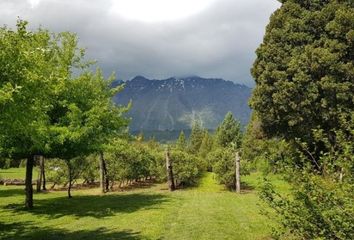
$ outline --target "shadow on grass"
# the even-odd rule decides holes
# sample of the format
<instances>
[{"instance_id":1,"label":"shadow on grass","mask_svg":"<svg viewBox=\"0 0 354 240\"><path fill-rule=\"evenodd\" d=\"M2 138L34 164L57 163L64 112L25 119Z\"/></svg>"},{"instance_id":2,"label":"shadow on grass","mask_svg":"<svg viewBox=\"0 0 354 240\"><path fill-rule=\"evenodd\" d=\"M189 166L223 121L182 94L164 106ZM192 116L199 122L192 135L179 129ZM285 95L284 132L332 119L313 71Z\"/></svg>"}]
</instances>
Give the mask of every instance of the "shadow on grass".
<instances>
[{"instance_id":1,"label":"shadow on grass","mask_svg":"<svg viewBox=\"0 0 354 240\"><path fill-rule=\"evenodd\" d=\"M23 188L20 188L16 189L5 189L7 190L1 189L0 192L0 198L5 197L10 197L18 195L24 195L25 193L24 188L22 189Z\"/></svg>"},{"instance_id":2,"label":"shadow on grass","mask_svg":"<svg viewBox=\"0 0 354 240\"><path fill-rule=\"evenodd\" d=\"M256 188L252 185L246 182L241 181L241 191L244 193L253 192L255 189Z\"/></svg>"},{"instance_id":3,"label":"shadow on grass","mask_svg":"<svg viewBox=\"0 0 354 240\"><path fill-rule=\"evenodd\" d=\"M0 239L8 239L6 240L15 239L41 239L52 240L59 239L57 240L73 239L77 240L78 239L116 239L133 240L137 240L142 239L138 232L134 232L130 230L116 231L111 231L105 228L98 228L93 230L89 230L67 231L66 229L54 228L46 227L48 228L41 228L37 227L31 222L20 222L8 224L8 223L0 223Z\"/></svg>"},{"instance_id":4,"label":"shadow on grass","mask_svg":"<svg viewBox=\"0 0 354 240\"><path fill-rule=\"evenodd\" d=\"M136 193L134 194L121 194L97 196L76 196L71 199L64 197L45 199L35 200L35 205L33 209L28 212L34 215L42 215L51 218L59 218L63 216L74 216L78 218L88 216L98 218L106 217L115 215L117 213L130 213L142 209L151 209L163 202L168 201L167 196L160 194L150 194ZM26 212L28 211L23 208L23 205L15 204L11 204L4 207L17 213Z\"/></svg>"}]
</instances>

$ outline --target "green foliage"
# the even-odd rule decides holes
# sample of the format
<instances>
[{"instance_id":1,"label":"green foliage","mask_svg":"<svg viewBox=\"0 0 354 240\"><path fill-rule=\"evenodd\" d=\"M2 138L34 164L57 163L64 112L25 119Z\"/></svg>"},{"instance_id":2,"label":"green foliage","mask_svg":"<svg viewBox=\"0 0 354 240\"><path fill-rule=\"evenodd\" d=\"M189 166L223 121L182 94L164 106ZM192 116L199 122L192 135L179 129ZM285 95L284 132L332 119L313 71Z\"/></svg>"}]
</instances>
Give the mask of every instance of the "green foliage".
<instances>
[{"instance_id":1,"label":"green foliage","mask_svg":"<svg viewBox=\"0 0 354 240\"><path fill-rule=\"evenodd\" d=\"M275 236L282 239L290 239L292 235L296 239L353 239L354 235L354 228L353 221L354 211L353 198L354 200L353 184L342 184L308 173L292 173L291 175L293 188L290 196L278 193L270 183L266 181L261 192L261 199L274 209L277 214L273 212L267 212L272 219L276 219L280 222L282 227L275 232Z\"/></svg>"},{"instance_id":2,"label":"green foliage","mask_svg":"<svg viewBox=\"0 0 354 240\"><path fill-rule=\"evenodd\" d=\"M63 49L59 44L64 41L64 36L58 36L54 38L46 31L41 29L31 32L27 30L27 22L19 20L17 23L17 29L14 31L5 27L0 28L0 98L0 155L6 155L15 158L25 158L37 153L43 153L48 151L48 127L50 123L48 114L53 108L54 95L56 91L60 91L62 83L62 61L64 57L61 53Z\"/></svg>"},{"instance_id":3,"label":"green foliage","mask_svg":"<svg viewBox=\"0 0 354 240\"><path fill-rule=\"evenodd\" d=\"M235 185L235 152L233 149L229 148L218 148L212 152L209 153L207 157L208 158L208 162L212 163L212 169L213 171L216 175L219 182L232 189Z\"/></svg>"},{"instance_id":4,"label":"green foliage","mask_svg":"<svg viewBox=\"0 0 354 240\"><path fill-rule=\"evenodd\" d=\"M7 158L0 158L0 168L5 169L7 169L11 167L11 160Z\"/></svg>"},{"instance_id":5,"label":"green foliage","mask_svg":"<svg viewBox=\"0 0 354 240\"><path fill-rule=\"evenodd\" d=\"M251 147L252 141L260 142L256 133L243 143L247 148L246 157L255 158L251 151L260 151L269 150L271 159L275 159L281 165L281 170L293 187L290 196L280 195L267 182L261 194L262 199L274 209L282 228L277 236L286 239L354 239L353 218L353 177L354 161L353 157L354 115L354 91L353 52L354 6L352 1L337 1L333 0L319 1L308 1L288 0L274 13L267 28L263 44L257 49L257 58L251 71L257 83L250 103L256 112L263 133L268 137L277 137L263 142L260 148Z\"/></svg>"},{"instance_id":6,"label":"green foliage","mask_svg":"<svg viewBox=\"0 0 354 240\"><path fill-rule=\"evenodd\" d=\"M82 164L86 167L84 167L80 177L84 180L85 183L94 183L96 179L99 179L99 165L97 162L98 156L95 154L93 154L85 158L85 162Z\"/></svg>"},{"instance_id":7,"label":"green foliage","mask_svg":"<svg viewBox=\"0 0 354 240\"><path fill-rule=\"evenodd\" d=\"M277 138L272 138L270 139L266 137L261 127L260 128L261 123L255 113L254 113L248 126L242 142L242 158L248 163L248 167L253 168L251 169L261 171L265 173L273 172L271 173L281 172L285 168L289 166L289 163L294 162L292 165L297 161L295 161L298 157L297 151L293 146L283 139Z\"/></svg>"},{"instance_id":8,"label":"green foliage","mask_svg":"<svg viewBox=\"0 0 354 240\"><path fill-rule=\"evenodd\" d=\"M189 147L189 151L194 154L196 154L199 152L200 146L201 146L204 134L204 131L201 125L198 121L195 121L193 124L191 133L190 138Z\"/></svg>"},{"instance_id":9,"label":"green foliage","mask_svg":"<svg viewBox=\"0 0 354 240\"><path fill-rule=\"evenodd\" d=\"M341 118L347 118L353 109L354 83L353 59L354 39L354 10L352 1L338 1L334 0L322 1L303 1L287 0L272 16L263 42L257 51L257 58L252 69L252 73L256 81L256 86L251 101L251 105L261 119L263 131L269 136L279 136L292 141L296 139L307 144L308 149L317 161L323 151L328 151L314 136L313 129L323 131L323 137L331 142L331 146L336 145L334 132L342 128Z\"/></svg>"},{"instance_id":10,"label":"green foliage","mask_svg":"<svg viewBox=\"0 0 354 240\"><path fill-rule=\"evenodd\" d=\"M228 112L225 117L223 121L218 127L215 134L216 144L220 146L221 147L228 147L239 148L241 147L242 135L240 124L233 116L231 112Z\"/></svg>"},{"instance_id":11,"label":"green foliage","mask_svg":"<svg viewBox=\"0 0 354 240\"><path fill-rule=\"evenodd\" d=\"M181 131L176 143L176 148L183 151L184 150L186 149L187 145L185 135L183 131Z\"/></svg>"},{"instance_id":12,"label":"green foliage","mask_svg":"<svg viewBox=\"0 0 354 240\"><path fill-rule=\"evenodd\" d=\"M46 181L49 182L53 183L52 187L54 187L56 185L63 184L67 183L68 175L68 170L65 161L60 159L50 159L45 162L45 169L46 177Z\"/></svg>"},{"instance_id":13,"label":"green foliage","mask_svg":"<svg viewBox=\"0 0 354 240\"><path fill-rule=\"evenodd\" d=\"M199 154L202 159L205 159L208 153L212 150L213 146L213 136L210 135L208 131L204 131L204 135L202 141L199 151Z\"/></svg>"},{"instance_id":14,"label":"green foliage","mask_svg":"<svg viewBox=\"0 0 354 240\"><path fill-rule=\"evenodd\" d=\"M199 176L200 176L201 170L200 162L198 158L192 154L190 154L184 151L178 150L172 150L170 155L172 161L174 178L177 186L191 185L196 183Z\"/></svg>"},{"instance_id":15,"label":"green foliage","mask_svg":"<svg viewBox=\"0 0 354 240\"><path fill-rule=\"evenodd\" d=\"M122 132L122 128L126 126L126 121L121 115L128 109L116 106L112 101L112 97L117 91L121 90L121 86L116 89L110 89L110 82L104 79L101 72L97 71L96 73L85 72L77 77L73 79L68 80L66 90L57 100L57 109L61 110L60 112L56 111L52 116L53 122L57 123L51 129L52 137L51 152L55 157L59 157L65 159L71 159L77 156L86 156L104 149L104 144L107 144L112 137L118 136Z\"/></svg>"},{"instance_id":16,"label":"green foliage","mask_svg":"<svg viewBox=\"0 0 354 240\"><path fill-rule=\"evenodd\" d=\"M103 144L113 135L117 135L126 124L126 120L121 117L127 108L115 106L111 99L122 87L112 89L110 85L113 75L108 81L104 79L102 73L98 69L94 74L90 70L91 64L83 61L84 50L77 48L77 37L70 33L51 34L45 30L39 29L33 32L27 30L27 22L19 20L17 26L17 31L5 28L0 28L0 44L2 48L0 55L0 90L7 93L1 95L0 109L2 113L0 117L0 147L2 155L9 155L14 158L25 158L35 154L39 154L66 159L82 156L101 149Z\"/></svg>"},{"instance_id":17,"label":"green foliage","mask_svg":"<svg viewBox=\"0 0 354 240\"><path fill-rule=\"evenodd\" d=\"M132 142L122 139L116 139L110 143L110 144L105 155L108 172L108 177L110 180L123 181L128 180L132 180L149 177L154 177L158 179L163 179L166 173L162 170L163 168L163 157L162 152L157 145L153 145L145 144L141 142Z\"/></svg>"},{"instance_id":18,"label":"green foliage","mask_svg":"<svg viewBox=\"0 0 354 240\"><path fill-rule=\"evenodd\" d=\"M216 175L220 183L224 184L227 188L234 188L236 179L235 178L235 157L236 151L239 151L242 141L242 134L240 124L233 116L231 112L228 112L225 117L222 123L218 127L214 136L214 142L213 146L206 155L206 161L209 169L211 168ZM246 167L242 162L241 174L245 174Z\"/></svg>"}]
</instances>

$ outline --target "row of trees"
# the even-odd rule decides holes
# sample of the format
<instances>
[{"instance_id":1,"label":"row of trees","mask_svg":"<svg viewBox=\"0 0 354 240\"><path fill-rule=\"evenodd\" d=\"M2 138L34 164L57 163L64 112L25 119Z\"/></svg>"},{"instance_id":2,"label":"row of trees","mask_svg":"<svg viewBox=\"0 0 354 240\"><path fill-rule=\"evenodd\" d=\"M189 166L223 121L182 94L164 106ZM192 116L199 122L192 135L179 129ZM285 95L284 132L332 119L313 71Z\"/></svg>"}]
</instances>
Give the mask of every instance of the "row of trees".
<instances>
[{"instance_id":1,"label":"row of trees","mask_svg":"<svg viewBox=\"0 0 354 240\"><path fill-rule=\"evenodd\" d=\"M354 49L354 3L350 0L339 1L335 0L316 1L284 0L281 7L272 15L262 44L257 50L257 58L252 69L256 84L250 103L254 110L254 114L246 135L245 144L245 157L254 160L265 158L271 165L270 171L282 173L293 187L291 196L280 195L269 182L265 183L261 198L273 208L277 214L272 216L279 220L282 228L275 234L282 239L354 239L354 158L354 97L354 67L353 63Z\"/></svg>"},{"instance_id":2,"label":"row of trees","mask_svg":"<svg viewBox=\"0 0 354 240\"><path fill-rule=\"evenodd\" d=\"M59 158L64 160L69 170L69 189L70 189L73 177L73 161L93 153L100 153L112 137L117 137L126 126L128 122L122 115L129 107L117 106L112 102L112 98L123 87L111 88L110 83L113 78L105 79L100 70L93 72L91 70L92 63L84 60L84 50L77 47L77 37L73 34L65 32L57 34L53 34L43 29L32 31L27 31L27 22L19 20L15 31L4 27L0 29L0 125L0 155L12 159L26 159L26 199L25 204L27 208L33 208L32 170L35 155L40 155L50 158Z\"/></svg>"},{"instance_id":3,"label":"row of trees","mask_svg":"<svg viewBox=\"0 0 354 240\"><path fill-rule=\"evenodd\" d=\"M46 163L46 169L47 181L52 183L52 188L56 185L63 185L68 187L68 192L70 197L70 186L78 179L83 179L85 183L90 183L95 184L99 178L103 193L113 189L115 184L120 187L127 184L141 180L152 179L156 181L166 181L168 177L167 165L172 164L173 182L174 187L182 187L196 184L202 173L208 170L215 172L219 182L231 189L236 188L236 152L240 151L242 135L239 122L234 119L231 113L228 113L214 134L212 134L196 122L193 126L191 135L188 140L182 131L176 143L169 146L168 151L169 162L167 161L165 153L167 147L158 143L153 139L145 141L143 135L132 137L125 135L118 138L112 139L106 144L103 151L86 156L82 156L71 159L69 167L66 160L60 159L48 159ZM244 167L242 173L246 172Z\"/></svg>"},{"instance_id":4,"label":"row of trees","mask_svg":"<svg viewBox=\"0 0 354 240\"><path fill-rule=\"evenodd\" d=\"M243 135L240 124L233 116L231 112L226 114L224 121L219 126L214 133L210 133L207 129L203 129L201 125L196 121L193 125L189 141L186 141L184 133L181 132L175 147L175 151L184 152L187 154L194 156L194 161L198 161L201 169L204 171L213 171L216 175L219 182L227 187L231 189L236 188L236 154L237 152L241 153L242 141ZM241 174L247 174L247 168L244 163L244 167Z\"/></svg>"}]
</instances>

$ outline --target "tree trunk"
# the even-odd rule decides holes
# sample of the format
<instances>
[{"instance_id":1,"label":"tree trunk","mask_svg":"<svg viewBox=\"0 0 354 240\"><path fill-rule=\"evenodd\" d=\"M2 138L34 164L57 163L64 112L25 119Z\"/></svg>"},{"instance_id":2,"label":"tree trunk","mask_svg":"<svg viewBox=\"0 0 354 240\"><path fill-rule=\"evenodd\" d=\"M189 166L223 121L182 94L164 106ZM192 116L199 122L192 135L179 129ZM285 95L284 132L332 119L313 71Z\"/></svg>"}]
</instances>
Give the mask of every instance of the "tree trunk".
<instances>
[{"instance_id":1,"label":"tree trunk","mask_svg":"<svg viewBox=\"0 0 354 240\"><path fill-rule=\"evenodd\" d=\"M108 192L109 190L109 181L107 168L106 163L104 158L104 154L102 152L103 167L104 173L105 187L105 191Z\"/></svg>"},{"instance_id":2,"label":"tree trunk","mask_svg":"<svg viewBox=\"0 0 354 240\"><path fill-rule=\"evenodd\" d=\"M68 198L72 198L71 191L72 186L72 182L70 181L69 180L68 193Z\"/></svg>"},{"instance_id":3,"label":"tree trunk","mask_svg":"<svg viewBox=\"0 0 354 240\"><path fill-rule=\"evenodd\" d=\"M240 193L241 189L240 184L240 159L239 152L236 152L236 160L235 158L236 170L235 174L236 176L236 192L239 193Z\"/></svg>"},{"instance_id":4,"label":"tree trunk","mask_svg":"<svg viewBox=\"0 0 354 240\"><path fill-rule=\"evenodd\" d=\"M39 169L38 173L37 184L36 189L38 193L39 191L40 193L41 189L46 190L45 169L44 171L44 157L40 155L36 155L35 158L38 162Z\"/></svg>"},{"instance_id":5,"label":"tree trunk","mask_svg":"<svg viewBox=\"0 0 354 240\"><path fill-rule=\"evenodd\" d=\"M26 170L25 189L26 194L25 203L25 207L28 209L32 209L33 207L33 194L32 177L33 165L34 161L34 157L33 156L29 156L27 159L26 164Z\"/></svg>"},{"instance_id":6,"label":"tree trunk","mask_svg":"<svg viewBox=\"0 0 354 240\"><path fill-rule=\"evenodd\" d=\"M68 162L68 171L69 175L68 176L69 178L68 185L69 183L68 188L68 198L72 198L71 192L72 184L72 177L73 179L72 174L72 170L70 162Z\"/></svg>"},{"instance_id":7,"label":"tree trunk","mask_svg":"<svg viewBox=\"0 0 354 240\"><path fill-rule=\"evenodd\" d=\"M100 184L101 192L104 193L105 193L105 183L104 178L105 180L104 164L104 157L102 152L100 152L100 157L99 155L100 161Z\"/></svg>"},{"instance_id":8,"label":"tree trunk","mask_svg":"<svg viewBox=\"0 0 354 240\"><path fill-rule=\"evenodd\" d=\"M174 191L175 190L175 186L173 174L173 169L172 164L170 158L169 148L167 146L166 153L166 165L167 171L168 183L169 189L170 191Z\"/></svg>"},{"instance_id":9,"label":"tree trunk","mask_svg":"<svg viewBox=\"0 0 354 240\"><path fill-rule=\"evenodd\" d=\"M37 193L40 192L41 192L42 180L42 164L41 160L42 156L38 155L37 155L34 157L36 162L38 162L38 166L39 168L37 180L36 189Z\"/></svg>"},{"instance_id":10,"label":"tree trunk","mask_svg":"<svg viewBox=\"0 0 354 240\"><path fill-rule=\"evenodd\" d=\"M42 190L47 190L46 188L46 184L45 169L45 159L42 155L41 161L42 165L41 163L42 177L42 181L43 179L42 184Z\"/></svg>"}]
</instances>

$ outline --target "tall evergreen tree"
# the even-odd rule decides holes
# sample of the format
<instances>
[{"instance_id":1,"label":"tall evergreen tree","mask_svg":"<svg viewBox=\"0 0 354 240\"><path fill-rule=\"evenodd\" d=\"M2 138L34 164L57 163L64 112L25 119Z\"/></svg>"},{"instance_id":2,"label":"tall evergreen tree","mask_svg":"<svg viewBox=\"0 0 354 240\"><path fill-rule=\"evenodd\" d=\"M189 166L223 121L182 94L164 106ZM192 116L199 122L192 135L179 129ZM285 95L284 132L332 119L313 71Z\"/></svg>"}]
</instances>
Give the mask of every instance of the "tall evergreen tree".
<instances>
[{"instance_id":1,"label":"tall evergreen tree","mask_svg":"<svg viewBox=\"0 0 354 240\"><path fill-rule=\"evenodd\" d=\"M354 126L353 122L354 110L354 4L353 0L284 0L282 5L271 17L263 42L257 51L257 58L251 71L257 83L250 103L259 118L264 133L269 137L283 138L301 151L294 151L283 171L292 186L291 195L280 195L268 181L259 195L274 209L280 221L279 234L286 239L353 239L354 234L353 215L353 191L354 187L353 176L354 163L353 154Z\"/></svg>"},{"instance_id":2,"label":"tall evergreen tree","mask_svg":"<svg viewBox=\"0 0 354 240\"><path fill-rule=\"evenodd\" d=\"M201 145L199 150L199 154L203 159L206 158L207 154L212 150L213 144L213 139L212 137L207 130L205 130Z\"/></svg>"},{"instance_id":3,"label":"tall evergreen tree","mask_svg":"<svg viewBox=\"0 0 354 240\"><path fill-rule=\"evenodd\" d=\"M191 134L190 136L189 149L192 153L196 154L198 153L203 139L204 133L204 131L201 125L198 121L195 121L193 124Z\"/></svg>"},{"instance_id":4,"label":"tall evergreen tree","mask_svg":"<svg viewBox=\"0 0 354 240\"><path fill-rule=\"evenodd\" d=\"M185 150L187 145L185 136L184 131L181 131L179 136L176 142L176 145L177 149L182 150L182 151Z\"/></svg>"},{"instance_id":5,"label":"tall evergreen tree","mask_svg":"<svg viewBox=\"0 0 354 240\"><path fill-rule=\"evenodd\" d=\"M222 123L218 126L215 137L216 141L216 145L217 144L222 147L229 147L233 146L237 148L241 146L242 135L240 123L234 118L231 112L228 112L225 117Z\"/></svg>"},{"instance_id":6,"label":"tall evergreen tree","mask_svg":"<svg viewBox=\"0 0 354 240\"><path fill-rule=\"evenodd\" d=\"M283 1L283 6L273 14L267 27L263 43L257 50L257 58L252 69L252 74L256 81L256 85L251 101L251 105L261 119L263 131L269 136L280 136L290 140L298 139L306 143L312 156L308 154L309 158L313 158L318 161L321 153L328 150L323 142L316 139L313 129L323 132L323 136L331 143L333 148L336 144L336 131L343 127L343 119L348 119L354 109L354 65L353 61L354 51L354 4L352 0L345 0L341 1L333 0L320 1L314 0L302 1L296 0Z\"/></svg>"}]
</instances>

